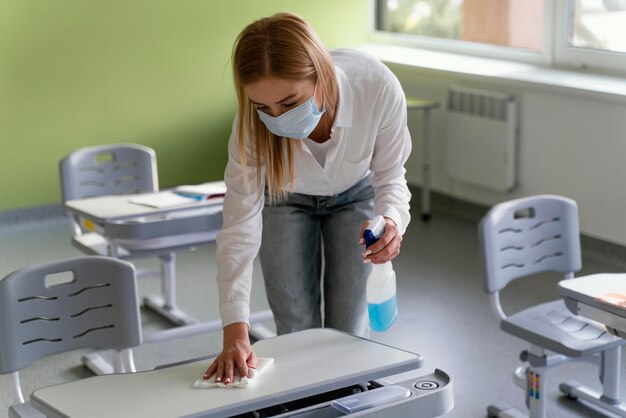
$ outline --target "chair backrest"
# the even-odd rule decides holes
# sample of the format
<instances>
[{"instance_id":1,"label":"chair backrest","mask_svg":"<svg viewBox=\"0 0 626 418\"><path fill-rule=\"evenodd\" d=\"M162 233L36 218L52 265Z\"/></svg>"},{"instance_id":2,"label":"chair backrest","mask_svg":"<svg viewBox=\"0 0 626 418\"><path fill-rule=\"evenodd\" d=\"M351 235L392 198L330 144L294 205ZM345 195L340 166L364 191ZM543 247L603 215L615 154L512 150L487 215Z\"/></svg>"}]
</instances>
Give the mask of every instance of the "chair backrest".
<instances>
[{"instance_id":1,"label":"chair backrest","mask_svg":"<svg viewBox=\"0 0 626 418\"><path fill-rule=\"evenodd\" d=\"M538 273L545 272L573 273L581 269L580 239L577 206L575 201L563 197L551 195L538 195L496 204L484 217L479 224L479 230L485 278L485 289L487 293L498 292L513 280Z\"/></svg>"},{"instance_id":2,"label":"chair backrest","mask_svg":"<svg viewBox=\"0 0 626 418\"><path fill-rule=\"evenodd\" d=\"M60 162L60 172L63 201L98 196L154 192L159 190L155 151L147 147L134 144L112 144L100 146L82 148L73 152Z\"/></svg>"},{"instance_id":3,"label":"chair backrest","mask_svg":"<svg viewBox=\"0 0 626 418\"><path fill-rule=\"evenodd\" d=\"M27 267L13 272L0 281L0 373L5 374L19 371L39 359L49 355L81 348L100 348L121 350L138 346L142 340L140 317L137 299L137 290L134 266L128 262L110 258L93 256L53 262Z\"/></svg>"}]
</instances>

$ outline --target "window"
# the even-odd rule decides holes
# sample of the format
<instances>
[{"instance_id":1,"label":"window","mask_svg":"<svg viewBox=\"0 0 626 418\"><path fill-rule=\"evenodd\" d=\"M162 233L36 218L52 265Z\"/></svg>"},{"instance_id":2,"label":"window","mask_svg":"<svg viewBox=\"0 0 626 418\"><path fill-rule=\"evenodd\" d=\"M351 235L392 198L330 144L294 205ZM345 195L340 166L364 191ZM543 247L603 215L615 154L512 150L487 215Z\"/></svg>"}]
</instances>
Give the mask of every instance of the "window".
<instances>
[{"instance_id":1,"label":"window","mask_svg":"<svg viewBox=\"0 0 626 418\"><path fill-rule=\"evenodd\" d=\"M556 14L555 49L555 64L568 65L583 68L589 68L622 72L626 71L626 0L563 0L560 12Z\"/></svg>"},{"instance_id":2,"label":"window","mask_svg":"<svg viewBox=\"0 0 626 418\"><path fill-rule=\"evenodd\" d=\"M379 3L378 29L391 32L412 34L447 39L461 39L462 11L463 0L431 1L409 0L386 0Z\"/></svg>"},{"instance_id":3,"label":"window","mask_svg":"<svg viewBox=\"0 0 626 418\"><path fill-rule=\"evenodd\" d=\"M541 50L542 0L495 1L491 0L384 0L379 2L378 29L385 31L456 40L527 49L537 51Z\"/></svg>"},{"instance_id":4,"label":"window","mask_svg":"<svg viewBox=\"0 0 626 418\"><path fill-rule=\"evenodd\" d=\"M626 49L626 30L623 26L626 21L626 0L604 0L600 1L578 0L571 5L570 16L569 45L573 47L624 53Z\"/></svg>"},{"instance_id":5,"label":"window","mask_svg":"<svg viewBox=\"0 0 626 418\"><path fill-rule=\"evenodd\" d=\"M626 71L626 0L376 0L376 34L374 38L446 51L541 63L553 65Z\"/></svg>"}]
</instances>

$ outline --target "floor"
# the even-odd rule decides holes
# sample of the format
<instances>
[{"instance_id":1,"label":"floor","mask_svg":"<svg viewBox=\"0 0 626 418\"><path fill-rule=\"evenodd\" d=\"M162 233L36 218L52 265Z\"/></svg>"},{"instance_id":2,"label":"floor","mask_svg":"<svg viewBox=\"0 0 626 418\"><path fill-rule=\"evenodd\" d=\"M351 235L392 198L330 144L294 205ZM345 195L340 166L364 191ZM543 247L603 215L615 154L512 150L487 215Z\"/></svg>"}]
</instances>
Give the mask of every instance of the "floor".
<instances>
[{"instance_id":1,"label":"floor","mask_svg":"<svg viewBox=\"0 0 626 418\"><path fill-rule=\"evenodd\" d=\"M404 238L402 252L393 263L397 276L399 316L393 327L385 333L372 333L373 340L421 354L425 359L424 371L429 372L439 367L453 378L455 408L445 417L486 417L486 406L493 402L504 402L524 410L523 392L513 384L511 375L518 363L519 351L525 347L522 342L501 332L483 290L476 229L476 222L436 211L429 223L421 222L417 213ZM69 228L62 216L0 226L0 278L25 265L82 255L69 244ZM178 297L180 308L202 320L218 319L215 281L215 245L206 245L193 251L181 252L177 256ZM138 369L149 369L159 365L218 352L221 346L221 332L212 333L173 341L145 344L134 351ZM587 382L596 389L600 388L594 367L586 363L573 363L550 370L548 387L549 417L554 418L600 416L572 401L563 398L558 390L558 382L574 378ZM39 387L90 376L90 372L82 366L79 352L72 352L40 360L21 374L23 386L26 394ZM558 277L539 277L524 285L511 284L502 295L503 305L512 310L534 303L559 297L555 289ZM619 261L584 254L583 273L606 271L619 271ZM257 264L254 282L252 311L267 309L260 271ZM6 416L9 402L8 376L0 376L0 416ZM150 312L142 311L142 317L145 333L168 325ZM160 283L155 279L148 278L138 281L142 295L158 292ZM143 259L136 262L139 267L158 267L154 259Z\"/></svg>"}]
</instances>

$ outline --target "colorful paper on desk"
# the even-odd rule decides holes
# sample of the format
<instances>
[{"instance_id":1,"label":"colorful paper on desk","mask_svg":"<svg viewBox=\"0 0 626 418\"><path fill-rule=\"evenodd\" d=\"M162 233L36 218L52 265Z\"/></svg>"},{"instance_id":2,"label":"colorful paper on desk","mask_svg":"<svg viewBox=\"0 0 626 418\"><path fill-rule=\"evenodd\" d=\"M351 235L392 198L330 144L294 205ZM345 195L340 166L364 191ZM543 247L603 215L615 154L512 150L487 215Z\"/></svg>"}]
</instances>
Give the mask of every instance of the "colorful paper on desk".
<instances>
[{"instance_id":1,"label":"colorful paper on desk","mask_svg":"<svg viewBox=\"0 0 626 418\"><path fill-rule=\"evenodd\" d=\"M610 293L597 297L598 300L611 304L622 307L626 307L626 289L619 291Z\"/></svg>"},{"instance_id":2,"label":"colorful paper on desk","mask_svg":"<svg viewBox=\"0 0 626 418\"><path fill-rule=\"evenodd\" d=\"M179 194L169 191L163 191L165 192L152 193L133 197L129 199L130 203L157 208L167 208L188 205L197 201L196 199L179 195Z\"/></svg>"},{"instance_id":3,"label":"colorful paper on desk","mask_svg":"<svg viewBox=\"0 0 626 418\"><path fill-rule=\"evenodd\" d=\"M215 382L215 375L211 376L207 381L202 378L197 380L191 386L195 388L214 388L218 387L223 388L242 388L251 385L256 381L257 381L260 374L274 363L274 358L258 358L256 368L249 368L249 377L245 377L241 378L238 373L238 369L235 370L235 375L233 379L233 382L226 385L222 382Z\"/></svg>"},{"instance_id":4,"label":"colorful paper on desk","mask_svg":"<svg viewBox=\"0 0 626 418\"><path fill-rule=\"evenodd\" d=\"M215 181L201 184L193 185L182 185L175 188L175 192L182 194L193 196L202 196L206 198L209 198L213 196L223 196L226 192L227 189L224 181Z\"/></svg>"}]
</instances>

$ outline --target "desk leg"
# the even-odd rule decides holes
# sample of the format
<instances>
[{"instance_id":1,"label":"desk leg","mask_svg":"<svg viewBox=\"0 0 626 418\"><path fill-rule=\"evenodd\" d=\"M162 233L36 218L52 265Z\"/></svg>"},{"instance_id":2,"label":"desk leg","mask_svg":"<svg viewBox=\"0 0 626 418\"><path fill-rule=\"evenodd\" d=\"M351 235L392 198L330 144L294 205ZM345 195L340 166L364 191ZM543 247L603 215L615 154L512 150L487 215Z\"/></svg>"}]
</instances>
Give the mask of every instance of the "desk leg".
<instances>
[{"instance_id":1,"label":"desk leg","mask_svg":"<svg viewBox=\"0 0 626 418\"><path fill-rule=\"evenodd\" d=\"M559 389L570 398L584 401L584 405L589 407L607 416L626 417L626 403L621 401L620 379L621 365L621 345L602 352L601 370L602 392L597 391L574 380L564 382L559 385Z\"/></svg>"},{"instance_id":2,"label":"desk leg","mask_svg":"<svg viewBox=\"0 0 626 418\"><path fill-rule=\"evenodd\" d=\"M158 314L162 316L174 324L178 326L195 324L199 321L177 308L176 301L176 284L175 257L174 253L160 255L159 258L161 261L161 269L162 291L163 297L155 296L148 296L144 298L144 305Z\"/></svg>"},{"instance_id":3,"label":"desk leg","mask_svg":"<svg viewBox=\"0 0 626 418\"><path fill-rule=\"evenodd\" d=\"M423 122L424 126L423 135L423 175L421 216L424 221L428 221L431 217L430 208L430 134L429 130L430 112L430 108L424 108L424 118Z\"/></svg>"},{"instance_id":4,"label":"desk leg","mask_svg":"<svg viewBox=\"0 0 626 418\"><path fill-rule=\"evenodd\" d=\"M165 309L175 309L176 307L175 261L176 256L175 253L168 253L170 254L158 256L161 261L162 277L164 278L162 282L162 293L165 299L164 306Z\"/></svg>"}]
</instances>

